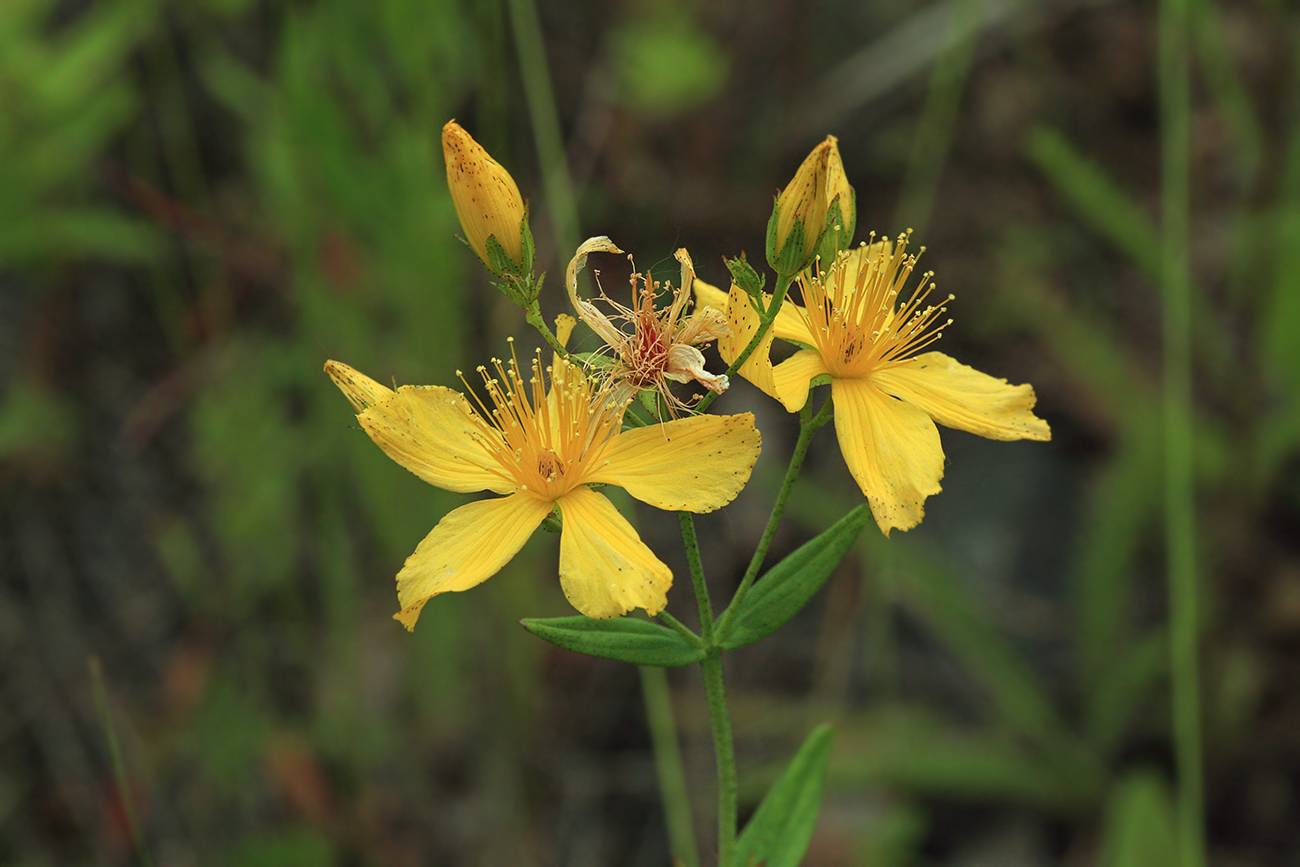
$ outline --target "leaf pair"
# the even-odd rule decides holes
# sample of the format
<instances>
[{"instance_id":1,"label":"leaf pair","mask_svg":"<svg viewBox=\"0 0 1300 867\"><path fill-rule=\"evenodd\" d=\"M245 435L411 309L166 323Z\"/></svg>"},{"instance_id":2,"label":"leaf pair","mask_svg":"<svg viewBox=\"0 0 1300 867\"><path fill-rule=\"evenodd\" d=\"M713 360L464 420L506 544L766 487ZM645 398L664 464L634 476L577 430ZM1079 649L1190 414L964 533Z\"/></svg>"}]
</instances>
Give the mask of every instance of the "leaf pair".
<instances>
[{"instance_id":1,"label":"leaf pair","mask_svg":"<svg viewBox=\"0 0 1300 867\"><path fill-rule=\"evenodd\" d=\"M783 559L756 582L751 592L735 602L720 619L716 645L725 649L736 649L760 640L791 620L823 585L851 546L870 515L865 505L854 508L839 521ZM553 618L531 618L520 621L529 632L557 646L579 653L640 665L674 667L701 661L708 648L696 637L646 620L625 617L606 620L595 620L581 616Z\"/></svg>"}]
</instances>

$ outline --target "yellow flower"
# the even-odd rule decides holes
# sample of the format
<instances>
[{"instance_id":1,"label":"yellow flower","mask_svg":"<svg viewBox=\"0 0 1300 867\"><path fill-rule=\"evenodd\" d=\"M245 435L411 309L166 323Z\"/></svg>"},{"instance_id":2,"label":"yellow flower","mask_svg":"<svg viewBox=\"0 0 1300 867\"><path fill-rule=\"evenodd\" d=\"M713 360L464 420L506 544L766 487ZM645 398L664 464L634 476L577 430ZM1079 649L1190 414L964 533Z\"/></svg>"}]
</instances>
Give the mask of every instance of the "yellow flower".
<instances>
[{"instance_id":1,"label":"yellow flower","mask_svg":"<svg viewBox=\"0 0 1300 867\"><path fill-rule=\"evenodd\" d=\"M827 136L804 160L791 180L778 196L769 226L768 260L779 273L789 274L806 267L816 251L825 230L833 230L843 241L835 249L847 244L853 235L855 216L854 192L847 179L835 136ZM839 216L836 225L827 225L827 218L837 212Z\"/></svg>"},{"instance_id":2,"label":"yellow flower","mask_svg":"<svg viewBox=\"0 0 1300 867\"><path fill-rule=\"evenodd\" d=\"M479 367L487 397L486 404L465 384L476 405L459 392L442 386L403 386L394 391L337 361L326 362L325 370L356 409L360 426L389 457L431 485L454 492L490 491L501 496L479 500L449 512L422 541L397 575L398 621L412 630L425 603L438 594L468 590L500 571L555 507L563 518L558 567L562 589L574 608L592 618L611 618L639 607L654 615L664 607L672 574L594 484L617 485L639 500L661 509L706 513L728 504L746 484L761 447L752 415L697 416L626 431L620 428L626 404L612 401L607 390L597 389L578 366L557 357L544 371L539 355L533 358L527 379L512 352L510 360Z\"/></svg>"},{"instance_id":3,"label":"yellow flower","mask_svg":"<svg viewBox=\"0 0 1300 867\"><path fill-rule=\"evenodd\" d=\"M837 437L848 468L863 492L883 533L910 529L922 521L925 499L939 491L945 458L934 422L996 440L1050 440L1050 426L1032 413L1036 398L1031 385L1013 385L967 366L938 351L926 351L952 321L945 316L950 295L938 303L927 303L935 287L928 272L910 292L904 291L918 258L906 252L909 234L891 243L887 238L840 254L827 271L798 278L804 306L786 301L761 344L739 373L795 413L804 407L814 379L829 377ZM696 281L697 300L728 311L732 332L719 342L719 351L730 363L758 329L759 319L742 291L733 285L729 293ZM801 346L790 358L773 367L769 353L775 337Z\"/></svg>"},{"instance_id":4,"label":"yellow flower","mask_svg":"<svg viewBox=\"0 0 1300 867\"><path fill-rule=\"evenodd\" d=\"M705 358L699 349L728 332L726 317L720 310L702 306L688 315L695 273L690 255L683 247L674 253L681 266L681 284L676 287L653 280L647 275L635 272L631 274L632 304L629 308L601 294L599 299L612 313L606 314L599 306L578 296L577 278L591 252L623 253L608 237L600 236L585 240L569 263L566 273L566 284L574 311L603 341L613 354L601 374L616 384L618 398L627 399L643 390L657 391L672 416L689 405L672 394L668 382L695 382L718 394L728 387L728 377L710 373L705 366ZM663 309L654 305L657 294L663 289L671 294L671 302Z\"/></svg>"},{"instance_id":5,"label":"yellow flower","mask_svg":"<svg viewBox=\"0 0 1300 867\"><path fill-rule=\"evenodd\" d=\"M495 240L516 271L526 275L531 263L525 249L526 209L518 187L509 173L455 121L451 120L443 126L442 141L449 188L457 215L469 245L489 268L498 274L502 272L501 263L495 260L489 249L489 239Z\"/></svg>"}]
</instances>

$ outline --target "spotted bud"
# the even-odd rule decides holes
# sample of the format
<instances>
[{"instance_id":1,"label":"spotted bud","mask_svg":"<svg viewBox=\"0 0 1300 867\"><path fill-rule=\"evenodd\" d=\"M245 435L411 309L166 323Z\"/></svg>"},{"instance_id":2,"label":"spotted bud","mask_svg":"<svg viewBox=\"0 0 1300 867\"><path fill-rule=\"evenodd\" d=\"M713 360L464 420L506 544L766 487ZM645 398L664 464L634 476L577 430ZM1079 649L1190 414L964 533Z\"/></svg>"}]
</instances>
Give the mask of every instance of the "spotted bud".
<instances>
[{"instance_id":1,"label":"spotted bud","mask_svg":"<svg viewBox=\"0 0 1300 867\"><path fill-rule=\"evenodd\" d=\"M791 180L778 196L768 225L767 256L770 264L778 273L791 274L807 267L827 231L833 231L837 237L843 233L846 246L851 238L855 214L853 189L848 183L838 148L837 137L829 136L808 154Z\"/></svg>"},{"instance_id":2,"label":"spotted bud","mask_svg":"<svg viewBox=\"0 0 1300 867\"><path fill-rule=\"evenodd\" d=\"M526 276L532 271L532 245L525 205L517 185L507 170L503 167L457 123L452 119L442 129L442 143L450 192L459 221L469 245L490 270L499 276L511 275Z\"/></svg>"}]
</instances>

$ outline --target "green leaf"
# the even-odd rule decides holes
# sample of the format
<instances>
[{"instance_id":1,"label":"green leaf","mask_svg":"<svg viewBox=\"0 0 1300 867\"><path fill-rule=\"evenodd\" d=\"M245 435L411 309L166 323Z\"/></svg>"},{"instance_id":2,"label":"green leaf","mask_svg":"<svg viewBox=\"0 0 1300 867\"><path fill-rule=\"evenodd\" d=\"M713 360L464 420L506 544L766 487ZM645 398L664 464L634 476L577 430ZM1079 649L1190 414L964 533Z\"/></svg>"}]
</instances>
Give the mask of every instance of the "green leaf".
<instances>
[{"instance_id":1,"label":"green leaf","mask_svg":"<svg viewBox=\"0 0 1300 867\"><path fill-rule=\"evenodd\" d=\"M525 618L520 623L532 634L561 648L588 655L635 664L669 667L686 665L699 661L704 655L703 645L692 641L678 632L653 622L626 617L607 620L600 620L579 616L554 618Z\"/></svg>"},{"instance_id":2,"label":"green leaf","mask_svg":"<svg viewBox=\"0 0 1300 867\"><path fill-rule=\"evenodd\" d=\"M811 840L820 806L833 733L828 725L820 725L809 735L782 775L771 788L738 839L734 863L740 867L795 867L800 864Z\"/></svg>"},{"instance_id":3,"label":"green leaf","mask_svg":"<svg viewBox=\"0 0 1300 867\"><path fill-rule=\"evenodd\" d=\"M485 245L489 268L496 274L500 276L517 273L518 266L505 250L495 236L490 234L486 240Z\"/></svg>"},{"instance_id":4,"label":"green leaf","mask_svg":"<svg viewBox=\"0 0 1300 867\"><path fill-rule=\"evenodd\" d=\"M836 523L790 554L760 578L749 593L742 599L740 608L733 613L729 608L725 616L725 631L719 638L719 645L729 650L750 644L766 636L788 622L812 597L822 586L856 539L858 533L870 516L865 504L854 508Z\"/></svg>"}]
</instances>

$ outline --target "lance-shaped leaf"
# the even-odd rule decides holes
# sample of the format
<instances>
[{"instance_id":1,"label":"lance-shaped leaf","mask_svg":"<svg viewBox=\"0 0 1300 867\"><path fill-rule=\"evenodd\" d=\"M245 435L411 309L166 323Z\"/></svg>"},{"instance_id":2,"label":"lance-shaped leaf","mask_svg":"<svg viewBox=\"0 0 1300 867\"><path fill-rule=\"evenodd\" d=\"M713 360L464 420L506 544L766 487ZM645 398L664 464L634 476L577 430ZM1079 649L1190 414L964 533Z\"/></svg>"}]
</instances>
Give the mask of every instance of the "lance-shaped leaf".
<instances>
[{"instance_id":1,"label":"lance-shaped leaf","mask_svg":"<svg viewBox=\"0 0 1300 867\"><path fill-rule=\"evenodd\" d=\"M605 620L576 616L540 619L530 618L521 620L521 624L531 633L559 647L583 654L642 665L669 667L691 664L703 658L705 652L702 644L674 630L650 621L624 617Z\"/></svg>"},{"instance_id":2,"label":"lance-shaped leaf","mask_svg":"<svg viewBox=\"0 0 1300 867\"><path fill-rule=\"evenodd\" d=\"M833 732L828 725L820 725L809 735L782 775L771 788L738 839L734 864L738 867L797 867L801 862L811 840L820 806Z\"/></svg>"},{"instance_id":3,"label":"lance-shaped leaf","mask_svg":"<svg viewBox=\"0 0 1300 867\"><path fill-rule=\"evenodd\" d=\"M748 594L741 600L739 609L725 613L726 632L720 637L719 645L727 649L733 649L747 645L761 639L789 621L812 597L822 586L849 549L871 514L865 505L859 505L830 527L787 556L759 579Z\"/></svg>"}]
</instances>

